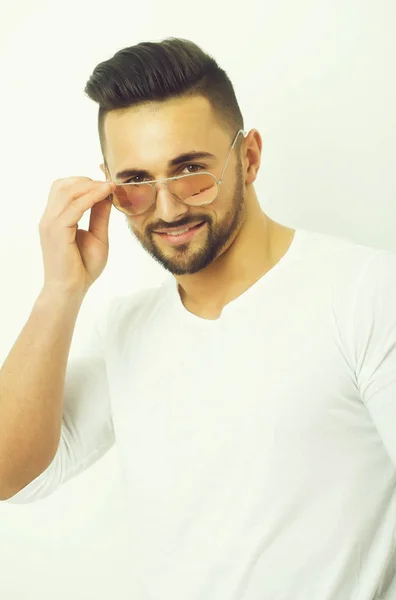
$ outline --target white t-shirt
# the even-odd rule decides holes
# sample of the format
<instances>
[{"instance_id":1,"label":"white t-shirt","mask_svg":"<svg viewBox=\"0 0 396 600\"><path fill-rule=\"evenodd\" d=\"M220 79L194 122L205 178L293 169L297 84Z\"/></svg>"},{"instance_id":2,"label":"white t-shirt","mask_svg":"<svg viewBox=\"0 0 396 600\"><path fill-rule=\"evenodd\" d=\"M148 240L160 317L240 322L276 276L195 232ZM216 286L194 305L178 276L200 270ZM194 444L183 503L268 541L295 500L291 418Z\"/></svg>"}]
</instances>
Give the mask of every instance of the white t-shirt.
<instances>
[{"instance_id":1,"label":"white t-shirt","mask_svg":"<svg viewBox=\"0 0 396 600\"><path fill-rule=\"evenodd\" d=\"M131 541L130 574L134 600L362 600L396 599L396 254L307 230L297 230L290 248L280 261L248 290L225 307L219 320L205 320L187 311L180 300L175 279L170 275L161 286L117 299L98 328L98 342L91 358L68 361L62 436L58 452L49 468L8 502L27 503L46 496L94 463L116 442L125 485Z\"/></svg>"}]
</instances>

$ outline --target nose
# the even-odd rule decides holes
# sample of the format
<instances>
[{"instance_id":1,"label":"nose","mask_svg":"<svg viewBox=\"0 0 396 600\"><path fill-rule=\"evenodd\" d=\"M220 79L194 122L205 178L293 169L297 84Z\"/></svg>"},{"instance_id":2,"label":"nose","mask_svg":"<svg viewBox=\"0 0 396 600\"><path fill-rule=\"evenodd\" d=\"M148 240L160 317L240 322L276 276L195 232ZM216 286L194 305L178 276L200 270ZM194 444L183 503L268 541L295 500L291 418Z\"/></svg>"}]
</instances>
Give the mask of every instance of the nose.
<instances>
[{"instance_id":1,"label":"nose","mask_svg":"<svg viewBox=\"0 0 396 600\"><path fill-rule=\"evenodd\" d=\"M181 217L188 213L189 207L185 204L177 200L169 191L165 183L156 183L157 194L154 215L155 218L163 221L172 223L177 221Z\"/></svg>"}]
</instances>

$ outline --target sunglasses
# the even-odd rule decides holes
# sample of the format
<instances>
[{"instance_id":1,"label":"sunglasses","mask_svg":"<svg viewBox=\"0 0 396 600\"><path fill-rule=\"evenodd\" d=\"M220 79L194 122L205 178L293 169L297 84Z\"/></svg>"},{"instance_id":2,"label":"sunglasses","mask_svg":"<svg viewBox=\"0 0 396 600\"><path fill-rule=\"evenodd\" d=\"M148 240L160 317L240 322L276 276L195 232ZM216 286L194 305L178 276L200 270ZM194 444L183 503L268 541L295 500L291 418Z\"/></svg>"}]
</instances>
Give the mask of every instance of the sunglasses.
<instances>
[{"instance_id":1,"label":"sunglasses","mask_svg":"<svg viewBox=\"0 0 396 600\"><path fill-rule=\"evenodd\" d=\"M127 215L133 216L140 215L148 211L156 201L157 193L156 183L165 183L169 192L176 200L190 206L204 206L210 204L217 198L224 174L231 152L235 145L239 135L241 132L246 138L247 132L243 130L239 130L235 137L226 159L220 178L219 180L211 173L207 171L182 175L164 179L154 180L142 183L131 182L118 184L112 193L113 197L112 201L115 208Z\"/></svg>"}]
</instances>

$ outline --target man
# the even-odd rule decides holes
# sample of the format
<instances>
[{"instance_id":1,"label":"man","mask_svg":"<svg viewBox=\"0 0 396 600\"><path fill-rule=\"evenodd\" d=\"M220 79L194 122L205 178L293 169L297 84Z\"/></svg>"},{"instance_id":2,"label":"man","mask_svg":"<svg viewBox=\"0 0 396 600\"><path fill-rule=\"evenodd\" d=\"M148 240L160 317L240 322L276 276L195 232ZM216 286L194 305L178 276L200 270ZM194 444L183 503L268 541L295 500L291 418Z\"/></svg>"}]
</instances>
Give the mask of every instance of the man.
<instances>
[{"instance_id":1,"label":"man","mask_svg":"<svg viewBox=\"0 0 396 600\"><path fill-rule=\"evenodd\" d=\"M24 503L44 497L89 466L117 442L127 492L131 538L131 597L137 600L363 600L396 598L396 427L396 255L333 237L283 226L263 213L253 186L260 166L262 141L257 129L247 133L229 79L214 61L189 41L173 39L126 48L95 69L85 90L99 105L99 130L106 180L114 182L112 204L126 215L127 225L145 249L171 274L162 285L116 300L97 330L97 357L68 363L61 437L58 449L49 467L7 501ZM133 266L126 255L122 267L127 277L133 278Z\"/></svg>"}]
</instances>

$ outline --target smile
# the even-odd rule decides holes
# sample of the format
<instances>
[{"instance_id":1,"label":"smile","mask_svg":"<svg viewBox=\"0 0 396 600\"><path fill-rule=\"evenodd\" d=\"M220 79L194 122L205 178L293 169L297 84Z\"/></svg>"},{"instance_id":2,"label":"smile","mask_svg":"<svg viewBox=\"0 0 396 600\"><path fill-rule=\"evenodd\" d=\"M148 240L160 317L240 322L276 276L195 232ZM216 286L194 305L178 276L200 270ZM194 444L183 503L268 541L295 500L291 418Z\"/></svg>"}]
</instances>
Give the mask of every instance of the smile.
<instances>
[{"instance_id":1,"label":"smile","mask_svg":"<svg viewBox=\"0 0 396 600\"><path fill-rule=\"evenodd\" d=\"M201 231L206 224L207 223L203 222L199 224L190 228L186 228L179 231L164 233L154 232L159 236L165 241L171 245L176 245L188 242L200 231Z\"/></svg>"}]
</instances>

